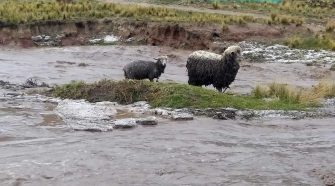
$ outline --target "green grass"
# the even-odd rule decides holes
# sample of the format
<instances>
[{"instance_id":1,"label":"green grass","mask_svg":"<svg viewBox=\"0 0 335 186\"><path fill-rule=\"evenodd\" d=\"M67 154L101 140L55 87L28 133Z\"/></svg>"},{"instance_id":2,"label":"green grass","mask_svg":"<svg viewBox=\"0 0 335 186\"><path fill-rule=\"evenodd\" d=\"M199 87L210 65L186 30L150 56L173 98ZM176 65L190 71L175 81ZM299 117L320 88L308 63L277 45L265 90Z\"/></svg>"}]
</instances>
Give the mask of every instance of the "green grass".
<instances>
[{"instance_id":1,"label":"green grass","mask_svg":"<svg viewBox=\"0 0 335 186\"><path fill-rule=\"evenodd\" d=\"M311 37L294 36L287 39L286 40L284 43L286 45L293 48L312 49L319 49L330 50L335 51L335 36L334 36L330 34L320 34L322 35L310 36Z\"/></svg>"},{"instance_id":2,"label":"green grass","mask_svg":"<svg viewBox=\"0 0 335 186\"><path fill-rule=\"evenodd\" d=\"M4 0L0 2L0 22L11 24L18 24L52 20L80 20L91 19L114 18L122 17L133 18L139 20L164 21L181 22L206 23L231 24L238 24L241 22L256 22L257 20L249 16L234 16L209 13L191 12L167 8L155 7L145 7L137 5L129 5L110 3L103 3L92 0L78 0L73 3L64 4L51 0L44 0L36 1L28 0L24 1L16 0Z\"/></svg>"},{"instance_id":3,"label":"green grass","mask_svg":"<svg viewBox=\"0 0 335 186\"><path fill-rule=\"evenodd\" d=\"M122 104L127 104L139 101L147 101L154 107L188 108L211 108L232 107L238 109L254 109L261 110L265 109L284 110L303 110L310 106L315 106L315 105L296 102L292 102L285 100L279 99L267 101L253 96L235 95L219 93L216 91L203 88L183 84L169 83L152 83L148 81L115 81L104 80L91 84L87 84L83 82L74 82L64 85L55 87L52 92L53 96L57 97L75 99L85 99L91 102L106 101L115 101Z\"/></svg>"}]
</instances>

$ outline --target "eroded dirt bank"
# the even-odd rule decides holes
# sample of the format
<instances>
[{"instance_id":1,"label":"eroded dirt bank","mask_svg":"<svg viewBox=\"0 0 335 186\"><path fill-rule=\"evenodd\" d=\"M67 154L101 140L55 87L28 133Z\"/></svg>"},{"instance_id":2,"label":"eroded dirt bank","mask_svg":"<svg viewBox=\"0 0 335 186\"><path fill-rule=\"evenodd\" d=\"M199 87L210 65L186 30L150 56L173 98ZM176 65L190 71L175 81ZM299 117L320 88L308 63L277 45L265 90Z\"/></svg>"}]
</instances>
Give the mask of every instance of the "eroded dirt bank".
<instances>
[{"instance_id":1,"label":"eroded dirt bank","mask_svg":"<svg viewBox=\"0 0 335 186\"><path fill-rule=\"evenodd\" d=\"M0 25L0 44L5 46L10 45L25 47L29 47L36 46L33 37L41 35L45 35L50 36L50 44L58 46L83 45L88 45L90 40L100 36L111 34L122 37L123 43L134 44L145 44L157 46L168 46L176 48L193 49L208 49L213 47L212 44L215 41L220 41L233 42L247 40L254 40L268 42L282 39L288 35L296 33L310 33L309 29L302 27L296 27L295 25L281 26L283 25L272 26L264 24L251 23L240 25L231 25L226 29L222 30L222 25L214 25L191 23L182 23L156 22L138 21L130 19L106 19L97 21L78 21L74 22L56 21L49 21L30 24L12 25Z\"/></svg>"}]
</instances>

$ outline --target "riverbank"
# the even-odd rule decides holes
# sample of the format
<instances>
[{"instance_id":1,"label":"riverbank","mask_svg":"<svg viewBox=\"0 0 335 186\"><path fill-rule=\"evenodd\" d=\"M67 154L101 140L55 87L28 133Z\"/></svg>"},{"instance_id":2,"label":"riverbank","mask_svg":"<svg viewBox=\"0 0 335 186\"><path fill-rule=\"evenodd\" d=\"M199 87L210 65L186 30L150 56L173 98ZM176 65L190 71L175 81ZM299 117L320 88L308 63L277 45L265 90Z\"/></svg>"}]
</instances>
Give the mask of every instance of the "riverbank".
<instances>
[{"instance_id":1,"label":"riverbank","mask_svg":"<svg viewBox=\"0 0 335 186\"><path fill-rule=\"evenodd\" d=\"M172 7L156 6L144 6L133 4L106 3L79 1L75 3L65 4L61 4L54 2L31 2L17 3L17 1L4 1L0 10L2 17L0 21L0 45L7 46L17 46L28 47L49 45L54 46L87 45L97 44L89 41L99 38L111 35L121 38L118 43L133 45L140 44L144 44L156 46L168 46L176 48L189 49L212 49L215 42L226 42L255 41L268 43L284 43L288 38L298 35L302 37L317 34L315 33L323 32L323 28L317 30L315 24L301 24L301 21L293 19L282 20L279 15L275 17L268 15L261 17L250 15L232 15L208 11L186 10L177 9ZM326 49L332 49L332 44ZM290 46L299 47L297 44ZM48 43L40 43L41 40ZM14 16L12 12L16 12Z\"/></svg>"}]
</instances>

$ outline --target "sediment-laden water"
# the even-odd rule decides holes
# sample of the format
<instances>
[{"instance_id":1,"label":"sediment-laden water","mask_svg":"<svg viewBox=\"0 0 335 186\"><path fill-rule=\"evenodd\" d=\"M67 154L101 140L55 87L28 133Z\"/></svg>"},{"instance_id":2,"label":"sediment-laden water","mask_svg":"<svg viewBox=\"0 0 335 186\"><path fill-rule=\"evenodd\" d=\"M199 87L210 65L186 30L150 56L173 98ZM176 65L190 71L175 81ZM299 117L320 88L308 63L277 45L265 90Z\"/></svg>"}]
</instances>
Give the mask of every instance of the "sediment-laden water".
<instances>
[{"instance_id":1,"label":"sediment-laden water","mask_svg":"<svg viewBox=\"0 0 335 186\"><path fill-rule=\"evenodd\" d=\"M320 110L321 117L280 117L283 113L271 111L249 120L238 117L234 120L218 120L197 116L188 121L177 121L151 112L145 103L124 106L107 102L93 104L82 101L62 100L35 95L25 95L22 87L2 86L0 92L0 185L183 185L321 185L334 179L335 167L335 119L332 114L334 100L328 100L325 104L324 111ZM16 85L24 83L26 79L33 77L50 85L67 83L72 80L82 80L92 82L103 78L116 79L123 79L122 66L131 61L137 59L150 59L162 54L170 55L170 61L161 81L176 81L182 83L187 81L185 61L190 51L177 51L169 48L112 46L90 46L82 47L19 49L0 48L0 80L8 81ZM303 86L310 86L321 78L332 78L334 74L325 66L308 66L299 62L281 63L266 61L262 63L242 63L242 67L231 91L244 93L249 91L254 84L288 79L290 83ZM136 123L130 129L120 128L114 129L115 123L121 126L124 119L153 118L158 121L158 125L141 125ZM82 131L84 126L93 129ZM321 116L326 112L331 113L326 117Z\"/></svg>"}]
</instances>

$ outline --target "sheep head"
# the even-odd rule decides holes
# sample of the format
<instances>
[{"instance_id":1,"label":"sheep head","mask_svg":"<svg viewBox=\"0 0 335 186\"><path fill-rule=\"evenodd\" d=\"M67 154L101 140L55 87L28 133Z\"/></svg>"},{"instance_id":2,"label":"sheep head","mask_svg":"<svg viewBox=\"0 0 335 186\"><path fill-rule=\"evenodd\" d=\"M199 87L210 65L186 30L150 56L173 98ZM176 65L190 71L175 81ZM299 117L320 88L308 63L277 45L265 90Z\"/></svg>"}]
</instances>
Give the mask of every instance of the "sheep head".
<instances>
[{"instance_id":1,"label":"sheep head","mask_svg":"<svg viewBox=\"0 0 335 186\"><path fill-rule=\"evenodd\" d=\"M163 74L166 66L167 60L168 62L168 57L166 56L161 56L157 58L153 58L156 60L156 63L159 69Z\"/></svg>"},{"instance_id":2,"label":"sheep head","mask_svg":"<svg viewBox=\"0 0 335 186\"><path fill-rule=\"evenodd\" d=\"M232 60L238 62L240 61L241 53L242 50L241 47L237 46L238 45L234 45L229 47L224 51L223 56L226 57L230 61Z\"/></svg>"}]
</instances>

